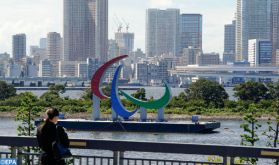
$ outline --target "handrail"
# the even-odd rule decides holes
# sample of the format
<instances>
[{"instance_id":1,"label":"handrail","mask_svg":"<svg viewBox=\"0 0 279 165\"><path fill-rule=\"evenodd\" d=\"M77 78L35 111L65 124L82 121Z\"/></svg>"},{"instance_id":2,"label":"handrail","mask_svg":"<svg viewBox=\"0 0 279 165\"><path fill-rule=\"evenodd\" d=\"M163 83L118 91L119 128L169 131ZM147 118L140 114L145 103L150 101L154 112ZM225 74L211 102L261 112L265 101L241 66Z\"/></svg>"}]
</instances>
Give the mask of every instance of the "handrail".
<instances>
[{"instance_id":1,"label":"handrail","mask_svg":"<svg viewBox=\"0 0 279 165\"><path fill-rule=\"evenodd\" d=\"M197 144L174 143L164 142L143 142L111 140L100 140L78 139L70 139L70 148L86 149L105 150L125 152L125 151L144 152L166 153L181 154L211 155L216 155L226 157L254 157L258 158L279 159L279 149L258 147L234 146L215 145ZM27 146L34 147L39 146L35 137L27 137L5 136L0 136L0 146L4 146L23 147Z\"/></svg>"}]
</instances>

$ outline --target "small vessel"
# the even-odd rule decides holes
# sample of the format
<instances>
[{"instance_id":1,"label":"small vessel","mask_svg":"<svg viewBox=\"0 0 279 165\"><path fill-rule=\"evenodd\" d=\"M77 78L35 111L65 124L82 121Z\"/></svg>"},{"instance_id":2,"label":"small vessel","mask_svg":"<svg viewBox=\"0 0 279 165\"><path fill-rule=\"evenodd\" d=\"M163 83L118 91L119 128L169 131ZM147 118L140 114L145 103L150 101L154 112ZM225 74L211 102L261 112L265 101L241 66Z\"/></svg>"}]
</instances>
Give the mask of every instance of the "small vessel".
<instances>
[{"instance_id":1,"label":"small vessel","mask_svg":"<svg viewBox=\"0 0 279 165\"><path fill-rule=\"evenodd\" d=\"M220 122L201 122L197 123L191 122L150 122L128 121L96 121L80 119L67 119L63 120L59 120L58 125L62 126L67 129L69 130L78 131L89 131L112 132L142 132L163 133L209 133L218 128L220 128ZM41 122L40 121L36 121L36 125L37 125Z\"/></svg>"}]
</instances>

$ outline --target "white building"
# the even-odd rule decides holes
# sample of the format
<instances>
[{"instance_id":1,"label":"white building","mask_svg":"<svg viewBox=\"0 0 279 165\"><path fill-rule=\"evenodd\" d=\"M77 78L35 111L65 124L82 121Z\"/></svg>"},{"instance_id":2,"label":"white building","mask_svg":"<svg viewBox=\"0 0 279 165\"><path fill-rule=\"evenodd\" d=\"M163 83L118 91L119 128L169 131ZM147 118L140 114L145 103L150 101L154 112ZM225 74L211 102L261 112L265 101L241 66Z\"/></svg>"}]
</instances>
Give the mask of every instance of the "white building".
<instances>
[{"instance_id":1,"label":"white building","mask_svg":"<svg viewBox=\"0 0 279 165\"><path fill-rule=\"evenodd\" d=\"M272 42L268 40L264 40L252 39L254 40L249 40L249 49L248 53L249 53L248 61L250 64L250 66L270 66L272 63Z\"/></svg>"},{"instance_id":2,"label":"white building","mask_svg":"<svg viewBox=\"0 0 279 165\"><path fill-rule=\"evenodd\" d=\"M180 47L179 36L180 9L169 9L165 10L155 9L147 9L146 14L146 51L147 57L152 57L159 56L164 54L177 56L179 52Z\"/></svg>"},{"instance_id":3,"label":"white building","mask_svg":"<svg viewBox=\"0 0 279 165\"><path fill-rule=\"evenodd\" d=\"M59 61L59 77L78 77L78 63L80 62L76 61Z\"/></svg>"}]
</instances>

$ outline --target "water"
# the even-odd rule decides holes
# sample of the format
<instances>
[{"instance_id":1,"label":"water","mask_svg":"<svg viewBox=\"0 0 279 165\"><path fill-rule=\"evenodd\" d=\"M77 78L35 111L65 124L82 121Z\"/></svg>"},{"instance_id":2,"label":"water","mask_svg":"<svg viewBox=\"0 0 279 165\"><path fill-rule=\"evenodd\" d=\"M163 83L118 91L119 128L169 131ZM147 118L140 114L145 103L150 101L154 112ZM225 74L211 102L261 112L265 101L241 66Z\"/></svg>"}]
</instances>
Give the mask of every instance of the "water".
<instances>
[{"instance_id":1,"label":"water","mask_svg":"<svg viewBox=\"0 0 279 165\"><path fill-rule=\"evenodd\" d=\"M241 140L240 135L244 131L239 127L242 121L238 120L222 120L221 123L221 128L217 129L215 133L207 134L183 134L161 133L148 133L108 132L81 132L77 131L73 132L68 132L69 138L88 139L96 139L119 140L145 141L154 142L170 142L187 143L206 144L229 145L239 145ZM205 161L209 158L207 156L187 155L188 156L177 154L162 154L158 153L154 154L131 152L127 152L129 153L125 153L125 156L136 158L151 158L149 159L159 158L163 159L186 160L198 161L201 160ZM13 120L15 119L7 118L0 118L0 136L16 136L17 134L16 130L18 123ZM79 154L92 155L112 156L112 152L108 151L77 150L73 150L73 153ZM260 140L256 145L258 146L265 147L267 139L264 135L259 134ZM264 160L259 164L263 165L271 163L266 161L266 160ZM266 131L266 126L264 126L258 131L261 132ZM265 121L260 121L261 124L265 125Z\"/></svg>"},{"instance_id":2,"label":"water","mask_svg":"<svg viewBox=\"0 0 279 165\"><path fill-rule=\"evenodd\" d=\"M102 139L125 140L143 141L160 142L171 142L188 143L209 144L232 145L240 145L240 136L243 132L239 125L243 122L242 121L234 120L225 120L221 122L221 128L217 129L215 133L207 134L186 134L164 133L140 133L106 132L69 132L69 137L72 138L97 139ZM0 118L0 135L7 135L12 136L17 135L16 133L17 124L14 119L8 118ZM266 137L260 135L261 141L256 145L261 146L265 146ZM260 132L262 132L267 128L265 127L260 128ZM264 124L263 120L261 123Z\"/></svg>"},{"instance_id":3,"label":"water","mask_svg":"<svg viewBox=\"0 0 279 165\"><path fill-rule=\"evenodd\" d=\"M165 91L164 87L142 87L146 89L146 98L149 98L154 97L154 99L158 99L159 98L163 95ZM68 97L74 99L78 99L83 95L84 91L72 90L68 90L63 94L60 96L64 97ZM174 96L177 96L186 89L183 88L171 88L173 97ZM233 95L233 88L231 87L225 87L226 90L229 95L229 97L231 100L235 100L234 96ZM33 91L27 91L33 93L37 96L39 97L40 96L47 91L45 90L35 90ZM133 90L127 90L126 92L129 94L135 93L135 91ZM28 92L26 91L17 91L17 93Z\"/></svg>"}]
</instances>

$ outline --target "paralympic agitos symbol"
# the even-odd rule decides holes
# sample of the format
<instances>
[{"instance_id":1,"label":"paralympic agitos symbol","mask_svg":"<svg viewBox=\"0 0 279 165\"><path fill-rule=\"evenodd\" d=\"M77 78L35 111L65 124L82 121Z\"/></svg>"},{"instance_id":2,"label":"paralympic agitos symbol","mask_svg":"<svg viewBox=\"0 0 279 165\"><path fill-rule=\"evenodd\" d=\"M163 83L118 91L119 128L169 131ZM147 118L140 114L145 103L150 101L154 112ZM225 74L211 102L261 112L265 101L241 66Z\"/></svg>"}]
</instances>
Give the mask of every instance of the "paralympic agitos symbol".
<instances>
[{"instance_id":1,"label":"paralympic agitos symbol","mask_svg":"<svg viewBox=\"0 0 279 165\"><path fill-rule=\"evenodd\" d=\"M125 108L121 102L119 95L119 94L125 97L125 98L133 103L138 106L147 109L159 109L163 108L168 105L172 97L171 90L167 84L165 82L165 93L160 99L152 101L143 101L135 98L129 95L123 91L118 91L118 80L122 66L121 64L120 66L118 66L115 72L111 86L111 91L110 95L111 103L113 111L117 114L125 119L127 119L133 115L138 111L137 109L133 111L129 111ZM108 68L115 63L123 59L129 57L126 55L122 55L111 60L102 65L95 73L93 77L92 76L91 87L92 93L97 97L102 100L110 98L109 97L109 96L104 95L101 89L101 85L102 81L104 78L105 73Z\"/></svg>"}]
</instances>

